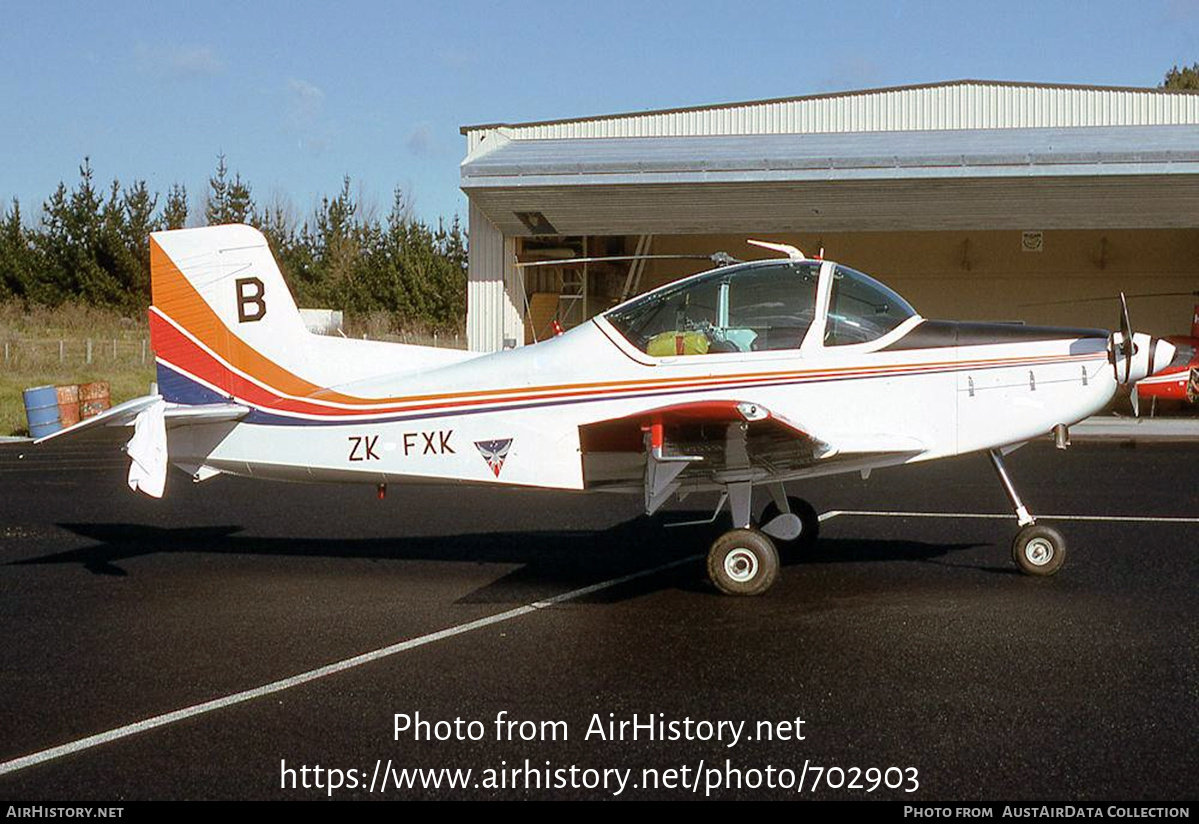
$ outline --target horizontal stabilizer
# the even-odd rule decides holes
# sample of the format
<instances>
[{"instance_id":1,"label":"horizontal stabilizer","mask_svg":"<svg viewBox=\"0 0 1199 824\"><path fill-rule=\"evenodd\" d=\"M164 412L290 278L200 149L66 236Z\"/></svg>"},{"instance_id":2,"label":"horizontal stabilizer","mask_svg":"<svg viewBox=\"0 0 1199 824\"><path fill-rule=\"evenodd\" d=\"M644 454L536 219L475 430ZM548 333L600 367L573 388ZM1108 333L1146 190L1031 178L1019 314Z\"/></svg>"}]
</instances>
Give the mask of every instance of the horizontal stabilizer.
<instances>
[{"instance_id":1,"label":"horizontal stabilizer","mask_svg":"<svg viewBox=\"0 0 1199 824\"><path fill-rule=\"evenodd\" d=\"M94 417L83 420L76 424L34 441L35 445L62 439L101 439L122 440L128 436L123 428L133 426L139 414L162 400L161 395L147 395L124 402ZM201 405L185 405L166 403L164 411L165 424L168 429L183 426L237 421L249 413L249 407L234 403L220 403Z\"/></svg>"},{"instance_id":2,"label":"horizontal stabilizer","mask_svg":"<svg viewBox=\"0 0 1199 824\"><path fill-rule=\"evenodd\" d=\"M235 403L217 403L202 405L180 405L168 404L165 413L166 425L168 429L181 426L230 422L238 421L247 415L250 411L249 407Z\"/></svg>"}]
</instances>

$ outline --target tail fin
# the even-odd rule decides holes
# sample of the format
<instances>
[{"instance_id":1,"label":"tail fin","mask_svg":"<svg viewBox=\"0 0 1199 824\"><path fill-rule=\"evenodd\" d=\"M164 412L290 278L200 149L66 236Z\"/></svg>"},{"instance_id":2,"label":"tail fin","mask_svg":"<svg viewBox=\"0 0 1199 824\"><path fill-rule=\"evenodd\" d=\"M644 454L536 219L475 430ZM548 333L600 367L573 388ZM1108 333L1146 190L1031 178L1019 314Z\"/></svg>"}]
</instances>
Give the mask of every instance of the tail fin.
<instances>
[{"instance_id":1,"label":"tail fin","mask_svg":"<svg viewBox=\"0 0 1199 824\"><path fill-rule=\"evenodd\" d=\"M258 230L240 224L152 233L150 240L152 299L150 314L152 343L158 360L159 391L167 400L191 405L220 402L234 396L245 382L266 383L304 395L320 389L296 376L303 368L309 335L264 237Z\"/></svg>"},{"instance_id":2,"label":"tail fin","mask_svg":"<svg viewBox=\"0 0 1199 824\"><path fill-rule=\"evenodd\" d=\"M341 408L374 408L390 399L371 389L366 396L341 391L359 382L441 368L479 355L465 351L315 335L308 331L262 234L250 226L230 225L153 233L150 238L152 294L150 313L151 338L158 366L159 393L168 401L194 406L234 402L280 414L326 416Z\"/></svg>"}]
</instances>

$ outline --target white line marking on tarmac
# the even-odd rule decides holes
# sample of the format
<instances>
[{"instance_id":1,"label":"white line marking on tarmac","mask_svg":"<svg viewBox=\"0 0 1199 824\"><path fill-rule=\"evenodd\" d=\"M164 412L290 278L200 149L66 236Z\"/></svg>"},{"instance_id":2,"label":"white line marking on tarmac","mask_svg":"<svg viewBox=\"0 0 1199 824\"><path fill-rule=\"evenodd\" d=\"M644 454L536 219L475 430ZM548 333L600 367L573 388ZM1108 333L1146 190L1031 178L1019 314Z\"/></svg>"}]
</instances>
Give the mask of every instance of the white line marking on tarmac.
<instances>
[{"instance_id":1,"label":"white line marking on tarmac","mask_svg":"<svg viewBox=\"0 0 1199 824\"><path fill-rule=\"evenodd\" d=\"M1016 520L1016 516L1012 514L887 511L861 510L833 510L820 516L821 521L838 516L879 517L894 517L976 519ZM1199 524L1199 517L1151 516L1112 516L1065 514L1046 514L1034 516L1039 520L1080 521L1152 523Z\"/></svg>"},{"instance_id":2,"label":"white line marking on tarmac","mask_svg":"<svg viewBox=\"0 0 1199 824\"><path fill-rule=\"evenodd\" d=\"M695 555L577 589L506 611L404 641L307 671L254 688L156 716L4 762L0 762L0 776L140 733L282 691L413 649L532 613L551 606L580 598L599 591L699 560L703 555ZM830 510L817 516L821 522L844 516L986 519L1015 520L1014 514L881 511L867 510ZM1045 520L1166 523L1199 523L1199 518L1074 515L1043 515L1038 517Z\"/></svg>"},{"instance_id":3,"label":"white line marking on tarmac","mask_svg":"<svg viewBox=\"0 0 1199 824\"><path fill-rule=\"evenodd\" d=\"M703 555L694 555L685 558L577 589L506 611L407 640L310 670L257 687L152 717L64 744L0 763L0 776L140 733L282 691L432 643L516 618L634 580L699 560Z\"/></svg>"}]
</instances>

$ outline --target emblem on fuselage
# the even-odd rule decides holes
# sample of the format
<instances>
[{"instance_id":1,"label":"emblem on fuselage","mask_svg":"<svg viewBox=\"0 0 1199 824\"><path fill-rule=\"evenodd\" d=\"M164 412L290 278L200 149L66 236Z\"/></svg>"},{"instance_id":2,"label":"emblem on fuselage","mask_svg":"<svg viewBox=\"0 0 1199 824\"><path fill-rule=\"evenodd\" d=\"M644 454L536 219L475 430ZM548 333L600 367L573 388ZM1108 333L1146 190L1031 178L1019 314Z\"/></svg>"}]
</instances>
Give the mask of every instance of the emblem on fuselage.
<instances>
[{"instance_id":1,"label":"emblem on fuselage","mask_svg":"<svg viewBox=\"0 0 1199 824\"><path fill-rule=\"evenodd\" d=\"M475 442L475 445L497 478L499 477L506 457L510 449L513 438Z\"/></svg>"}]
</instances>

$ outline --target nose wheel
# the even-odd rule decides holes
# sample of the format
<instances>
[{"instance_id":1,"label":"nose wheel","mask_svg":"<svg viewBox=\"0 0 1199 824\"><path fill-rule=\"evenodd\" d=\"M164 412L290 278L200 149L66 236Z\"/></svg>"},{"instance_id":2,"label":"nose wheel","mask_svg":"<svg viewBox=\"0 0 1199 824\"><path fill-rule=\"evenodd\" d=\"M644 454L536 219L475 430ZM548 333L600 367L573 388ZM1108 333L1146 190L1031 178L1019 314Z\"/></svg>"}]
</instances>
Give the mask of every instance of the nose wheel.
<instances>
[{"instance_id":1,"label":"nose wheel","mask_svg":"<svg viewBox=\"0 0 1199 824\"><path fill-rule=\"evenodd\" d=\"M710 581L725 594L750 596L763 594L774 583L779 569L779 558L774 542L765 534L754 528L738 528L724 533L713 543L708 554L707 567Z\"/></svg>"},{"instance_id":2,"label":"nose wheel","mask_svg":"<svg viewBox=\"0 0 1199 824\"><path fill-rule=\"evenodd\" d=\"M1022 572L1030 575L1047 576L1055 574L1064 563L1066 555L1066 545L1064 537L1057 531L1047 526L1032 524L1021 529L1014 540L1012 550L1013 560Z\"/></svg>"}]
</instances>

